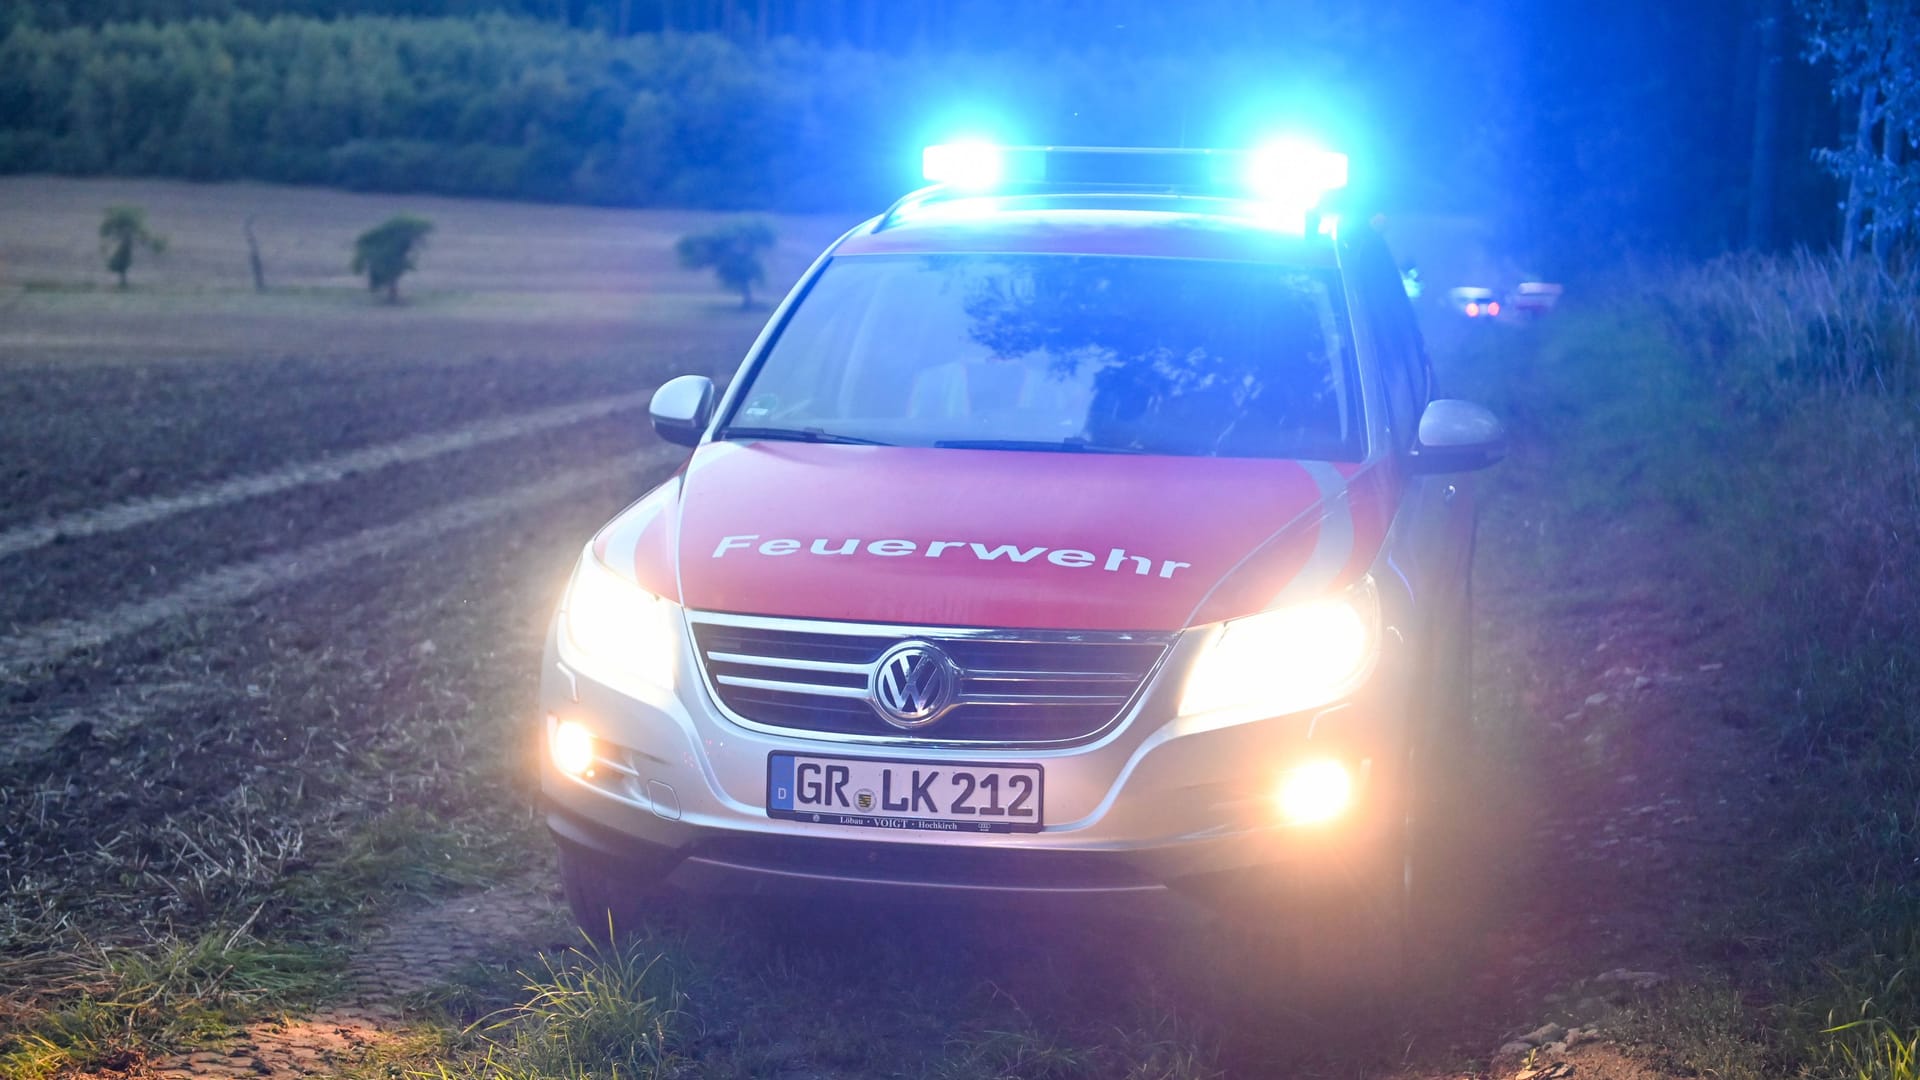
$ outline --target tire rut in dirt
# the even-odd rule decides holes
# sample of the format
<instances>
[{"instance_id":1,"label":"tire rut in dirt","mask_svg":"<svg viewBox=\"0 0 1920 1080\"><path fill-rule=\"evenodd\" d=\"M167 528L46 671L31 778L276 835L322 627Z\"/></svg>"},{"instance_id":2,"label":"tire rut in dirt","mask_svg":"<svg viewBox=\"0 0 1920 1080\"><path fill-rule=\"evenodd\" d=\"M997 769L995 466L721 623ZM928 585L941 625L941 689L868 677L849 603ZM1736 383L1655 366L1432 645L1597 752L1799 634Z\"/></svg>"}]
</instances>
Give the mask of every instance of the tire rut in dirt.
<instances>
[{"instance_id":1,"label":"tire rut in dirt","mask_svg":"<svg viewBox=\"0 0 1920 1080\"><path fill-rule=\"evenodd\" d=\"M364 561L330 574L310 589L265 593L252 603L186 619L170 648L158 655L142 642L113 642L89 657L52 701L0 705L0 725L11 727L61 714L73 721L52 743L0 766L0 841L21 878L52 884L38 895L10 893L0 898L26 924L49 907L68 929L118 938L144 925L200 926L243 917L263 887L300 869L364 823L409 805L465 835L501 837L525 827L531 775L516 779L524 718L532 713L542 628L581 539L637 490L613 480L543 514L504 519L498 529L450 533L425 565L420 558ZM202 832L217 837L216 850L234 852L292 837L291 862L249 861L209 866L187 841ZM279 924L287 902L277 886L254 933L305 933L300 924ZM146 693L148 687L190 686L184 701ZM379 906L381 895L340 899L343 903ZM107 722L102 705L121 704L120 723Z\"/></svg>"},{"instance_id":2,"label":"tire rut in dirt","mask_svg":"<svg viewBox=\"0 0 1920 1080\"><path fill-rule=\"evenodd\" d=\"M647 404L651 393L641 391L622 395L603 396L491 418L266 469L246 472L212 483L194 485L173 492L130 499L45 517L40 522L0 530L0 559L59 543L152 525L185 513L226 506L407 464L439 458L512 439L523 438L621 413L639 413Z\"/></svg>"},{"instance_id":3,"label":"tire rut in dirt","mask_svg":"<svg viewBox=\"0 0 1920 1080\"><path fill-rule=\"evenodd\" d=\"M450 454L174 516L141 527L80 539L3 559L12 586L0 600L0 624L27 629L58 619L81 617L131 601L162 594L203 573L281 552L293 553L319 543L402 521L455 500L509 489L578 468L622 461L641 461L665 449L644 427L643 417L625 413Z\"/></svg>"},{"instance_id":4,"label":"tire rut in dirt","mask_svg":"<svg viewBox=\"0 0 1920 1080\"><path fill-rule=\"evenodd\" d=\"M623 462L569 471L493 494L460 499L388 525L377 526L292 551L227 565L189 579L171 591L76 618L57 619L0 640L0 674L20 679L42 669L55 669L68 658L121 639L133 639L192 617L244 604L263 594L299 589L316 579L359 563L432 548L444 534L485 528L500 518L536 511L598 485L624 480L633 466ZM163 632L148 641L157 650L168 644Z\"/></svg>"},{"instance_id":5,"label":"tire rut in dirt","mask_svg":"<svg viewBox=\"0 0 1920 1080\"><path fill-rule=\"evenodd\" d=\"M0 462L0 528L126 499L158 494L492 417L598 396L627 394L685 370L707 371L739 356L735 330L662 345L642 358L619 356L569 362L461 357L435 362L237 356L144 363L0 363Z\"/></svg>"}]
</instances>

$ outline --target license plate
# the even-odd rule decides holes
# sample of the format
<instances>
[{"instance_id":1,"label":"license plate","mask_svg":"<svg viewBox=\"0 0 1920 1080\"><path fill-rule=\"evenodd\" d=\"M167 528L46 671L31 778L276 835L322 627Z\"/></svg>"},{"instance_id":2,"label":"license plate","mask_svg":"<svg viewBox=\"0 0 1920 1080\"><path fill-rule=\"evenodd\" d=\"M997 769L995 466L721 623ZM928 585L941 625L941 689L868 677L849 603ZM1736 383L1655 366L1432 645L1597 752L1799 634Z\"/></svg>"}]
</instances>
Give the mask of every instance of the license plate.
<instances>
[{"instance_id":1,"label":"license plate","mask_svg":"<svg viewBox=\"0 0 1920 1080\"><path fill-rule=\"evenodd\" d=\"M1038 831L1042 826L1043 774L1039 765L999 765L862 758L818 757L786 753L769 754L767 808L771 817L826 824L957 832L995 832Z\"/></svg>"}]
</instances>

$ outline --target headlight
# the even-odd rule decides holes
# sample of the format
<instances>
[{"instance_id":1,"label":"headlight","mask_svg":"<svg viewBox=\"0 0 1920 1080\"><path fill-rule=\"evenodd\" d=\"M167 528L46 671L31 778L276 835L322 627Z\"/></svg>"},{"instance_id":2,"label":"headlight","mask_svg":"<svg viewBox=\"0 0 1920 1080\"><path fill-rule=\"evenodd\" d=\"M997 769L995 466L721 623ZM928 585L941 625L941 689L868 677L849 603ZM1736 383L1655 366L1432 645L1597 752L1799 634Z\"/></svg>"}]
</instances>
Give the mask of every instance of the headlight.
<instances>
[{"instance_id":1,"label":"headlight","mask_svg":"<svg viewBox=\"0 0 1920 1080\"><path fill-rule=\"evenodd\" d=\"M654 686L672 689L679 636L677 605L651 593L602 565L589 548L582 556L562 600L561 631L569 648L593 671L620 679L640 679Z\"/></svg>"},{"instance_id":2,"label":"headlight","mask_svg":"<svg viewBox=\"0 0 1920 1080\"><path fill-rule=\"evenodd\" d=\"M1187 678L1179 713L1189 716L1231 709L1266 716L1284 715L1330 702L1354 692L1373 670L1380 648L1380 613L1377 592L1371 578L1365 577L1343 592L1317 601L1277 609L1222 623L1210 644L1201 652Z\"/></svg>"}]
</instances>

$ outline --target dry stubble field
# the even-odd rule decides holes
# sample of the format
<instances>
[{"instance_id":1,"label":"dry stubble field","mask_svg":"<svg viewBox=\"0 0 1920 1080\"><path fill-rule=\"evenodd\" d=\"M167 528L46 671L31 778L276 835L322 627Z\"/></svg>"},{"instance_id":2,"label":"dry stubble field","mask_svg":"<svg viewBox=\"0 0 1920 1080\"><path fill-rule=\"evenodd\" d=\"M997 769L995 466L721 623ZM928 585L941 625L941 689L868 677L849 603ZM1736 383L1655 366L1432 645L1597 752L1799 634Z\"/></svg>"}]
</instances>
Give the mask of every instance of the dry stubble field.
<instances>
[{"instance_id":1,"label":"dry stubble field","mask_svg":"<svg viewBox=\"0 0 1920 1080\"><path fill-rule=\"evenodd\" d=\"M523 985L565 989L585 1011L569 1031L619 1024L585 988L635 973L574 957L527 781L539 636L567 567L590 530L679 462L644 429L646 391L672 373L727 373L765 318L672 265L671 242L709 216L373 196L260 186L0 178L0 1075L555 1075L538 1055L567 1040ZM1540 470L1521 449L1481 535L1481 720L1496 769L1483 917L1473 937L1403 1002L1336 1006L1245 983L1211 929L1016 910L668 906L632 961L659 960L637 985L655 998L624 1047L668 1076L1508 1075L1569 1065L1586 1076L1649 1076L1653 1068L1612 1037L1643 979L1619 973L1667 966L1670 929L1706 886L1685 872L1705 819L1732 817L1695 778L1712 737L1661 722L1713 690L1644 558L1607 544L1573 574L1528 508ZM399 209L425 214L439 226L399 308L376 304L345 269L352 235ZM135 264L132 290L114 291L92 239L102 207L140 203L172 248ZM777 293L846 221L784 218L770 283ZM1598 1026L1588 1044L1494 1051L1546 1019ZM252 292L240 226L253 215L272 291Z\"/></svg>"}]
</instances>

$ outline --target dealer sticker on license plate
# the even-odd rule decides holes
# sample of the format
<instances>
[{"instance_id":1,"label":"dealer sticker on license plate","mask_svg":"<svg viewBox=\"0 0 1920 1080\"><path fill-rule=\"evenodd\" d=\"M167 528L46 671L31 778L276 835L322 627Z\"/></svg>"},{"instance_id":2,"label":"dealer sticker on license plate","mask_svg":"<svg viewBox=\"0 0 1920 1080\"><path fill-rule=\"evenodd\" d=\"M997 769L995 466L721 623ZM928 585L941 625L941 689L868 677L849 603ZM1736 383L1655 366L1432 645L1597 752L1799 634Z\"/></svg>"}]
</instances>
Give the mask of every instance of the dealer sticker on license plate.
<instances>
[{"instance_id":1,"label":"dealer sticker on license plate","mask_svg":"<svg viewBox=\"0 0 1920 1080\"><path fill-rule=\"evenodd\" d=\"M826 824L963 832L1038 831L1042 826L1043 774L1040 765L992 765L958 762L819 757L786 753L769 754L767 805L771 817Z\"/></svg>"}]
</instances>

